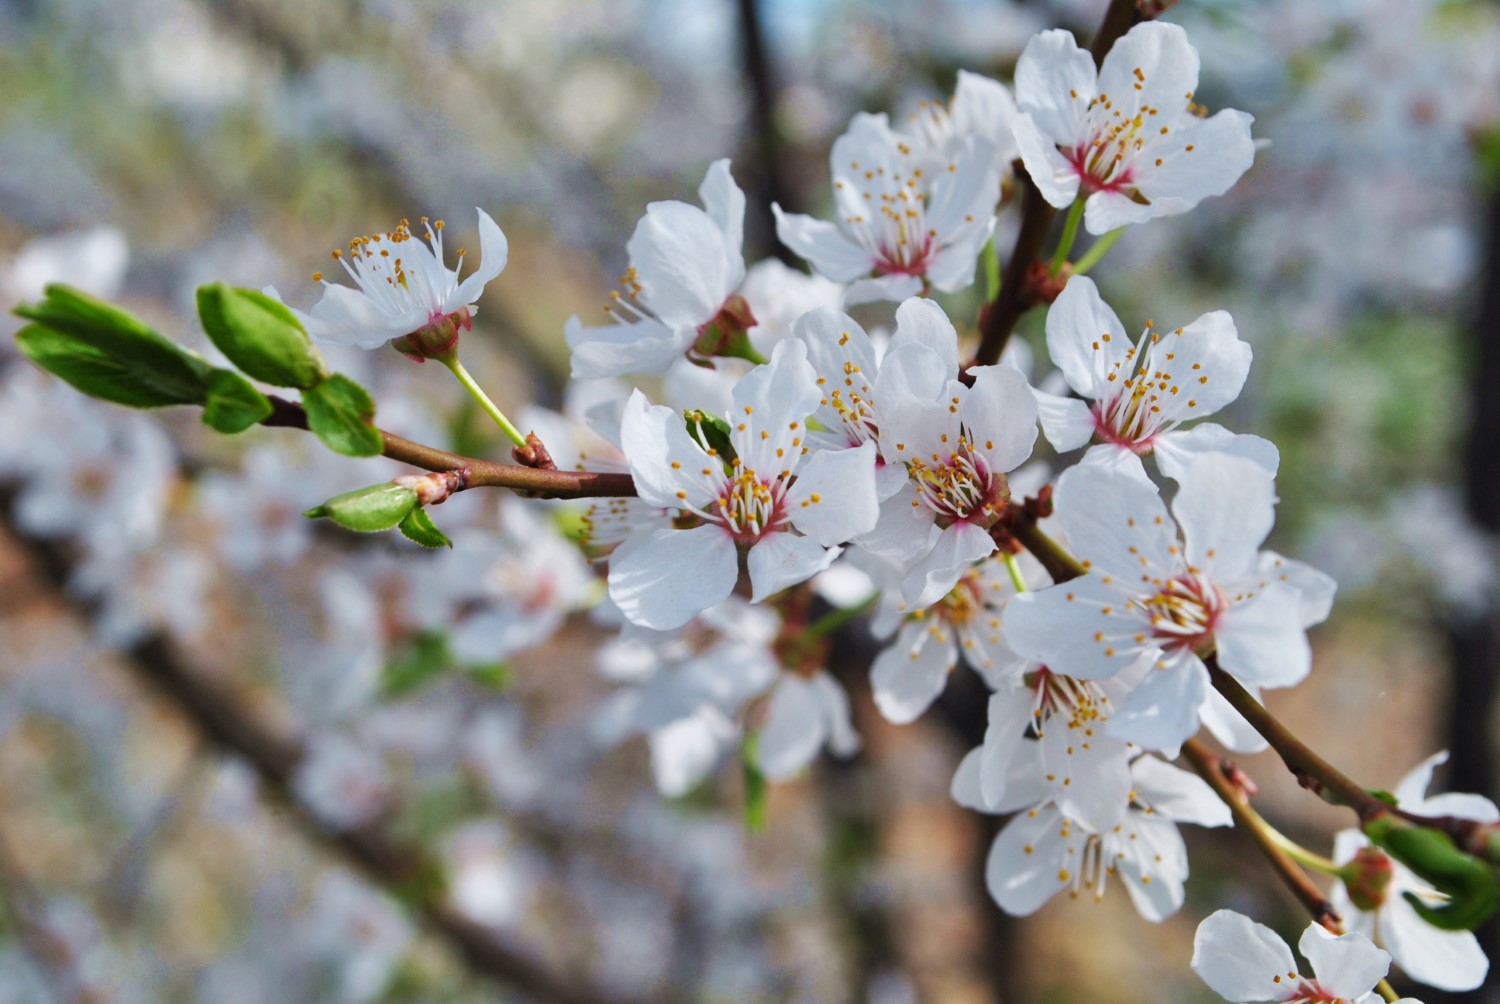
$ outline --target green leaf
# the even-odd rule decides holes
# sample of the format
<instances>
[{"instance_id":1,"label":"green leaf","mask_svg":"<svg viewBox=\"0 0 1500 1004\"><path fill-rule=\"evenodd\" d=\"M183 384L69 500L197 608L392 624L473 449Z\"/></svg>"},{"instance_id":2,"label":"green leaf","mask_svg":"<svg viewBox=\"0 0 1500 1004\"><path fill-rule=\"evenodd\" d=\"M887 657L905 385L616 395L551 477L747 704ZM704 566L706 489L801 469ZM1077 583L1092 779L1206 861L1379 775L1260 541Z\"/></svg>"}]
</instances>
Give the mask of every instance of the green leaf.
<instances>
[{"instance_id":1,"label":"green leaf","mask_svg":"<svg viewBox=\"0 0 1500 1004\"><path fill-rule=\"evenodd\" d=\"M504 662L492 662L465 666L467 674L476 682L494 690L504 690L510 685L513 675L510 665Z\"/></svg>"},{"instance_id":2,"label":"green leaf","mask_svg":"<svg viewBox=\"0 0 1500 1004\"><path fill-rule=\"evenodd\" d=\"M16 334L18 347L24 355L39 367L60 378L84 394L133 408L148 408L197 403L162 388L152 375L127 361L118 360L70 335L33 323Z\"/></svg>"},{"instance_id":3,"label":"green leaf","mask_svg":"<svg viewBox=\"0 0 1500 1004\"><path fill-rule=\"evenodd\" d=\"M309 428L333 451L352 456L374 456L382 452L383 444L380 432L372 426L376 406L367 391L353 380L341 374L335 374L303 392L302 399L307 415Z\"/></svg>"},{"instance_id":4,"label":"green leaf","mask_svg":"<svg viewBox=\"0 0 1500 1004\"><path fill-rule=\"evenodd\" d=\"M309 518L328 518L342 527L359 532L379 532L398 527L418 506L418 494L411 488L388 482L335 496L317 507L307 510L303 515Z\"/></svg>"},{"instance_id":5,"label":"green leaf","mask_svg":"<svg viewBox=\"0 0 1500 1004\"><path fill-rule=\"evenodd\" d=\"M397 697L411 692L446 672L454 665L445 636L438 631L423 631L415 636L399 658L386 665L381 676L381 693L386 697Z\"/></svg>"},{"instance_id":6,"label":"green leaf","mask_svg":"<svg viewBox=\"0 0 1500 1004\"><path fill-rule=\"evenodd\" d=\"M198 287L197 304L200 319L209 338L241 371L256 379L272 385L308 390L328 376L322 358L314 348L301 324L285 305L265 294L253 290L233 288L222 282Z\"/></svg>"},{"instance_id":7,"label":"green leaf","mask_svg":"<svg viewBox=\"0 0 1500 1004\"><path fill-rule=\"evenodd\" d=\"M202 417L203 423L222 433L235 434L254 426L271 414L272 406L269 399L238 373L225 369L215 369L208 376L208 394Z\"/></svg>"},{"instance_id":8,"label":"green leaf","mask_svg":"<svg viewBox=\"0 0 1500 1004\"><path fill-rule=\"evenodd\" d=\"M698 442L700 433L710 449L715 450L719 458L727 467L732 461L736 454L730 438L730 429L728 423L722 418L697 409L684 410L684 417L689 435Z\"/></svg>"},{"instance_id":9,"label":"green leaf","mask_svg":"<svg viewBox=\"0 0 1500 1004\"><path fill-rule=\"evenodd\" d=\"M96 376L104 379L84 382L116 394L96 394L122 404L121 396L153 402L132 407L155 407L170 404L202 404L206 397L208 376L213 366L167 339L130 314L69 287L55 283L47 287L45 301L15 308L15 313L72 339L77 346L90 348L117 368L113 378L104 378L96 366ZM74 383L86 393L95 394L94 389ZM53 358L57 355L58 342L53 342ZM75 375L84 366L74 366ZM59 371L65 380L74 381Z\"/></svg>"},{"instance_id":10,"label":"green leaf","mask_svg":"<svg viewBox=\"0 0 1500 1004\"><path fill-rule=\"evenodd\" d=\"M433 549L444 547L452 548L452 542L434 523L424 508L419 506L408 513L398 526L403 535L425 548Z\"/></svg>"}]
</instances>

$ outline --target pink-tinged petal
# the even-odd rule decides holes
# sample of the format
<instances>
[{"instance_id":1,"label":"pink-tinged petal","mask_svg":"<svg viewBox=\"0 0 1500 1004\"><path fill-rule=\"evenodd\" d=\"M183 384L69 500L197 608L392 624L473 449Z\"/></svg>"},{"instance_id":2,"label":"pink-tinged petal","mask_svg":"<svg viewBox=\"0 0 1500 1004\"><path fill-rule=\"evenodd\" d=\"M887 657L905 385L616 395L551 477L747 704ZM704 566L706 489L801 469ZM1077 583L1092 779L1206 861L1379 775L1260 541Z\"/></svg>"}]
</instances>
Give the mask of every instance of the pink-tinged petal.
<instances>
[{"instance_id":1,"label":"pink-tinged petal","mask_svg":"<svg viewBox=\"0 0 1500 1004\"><path fill-rule=\"evenodd\" d=\"M1134 637L1141 632L1141 621L1128 615L1128 598L1101 582L1101 576L1092 574L1049 588L1019 595L1009 600L1002 615L1004 640L1018 653L1046 663L1057 672L1086 679L1100 679L1112 676L1128 668L1147 646L1134 642Z\"/></svg>"},{"instance_id":2,"label":"pink-tinged petal","mask_svg":"<svg viewBox=\"0 0 1500 1004\"><path fill-rule=\"evenodd\" d=\"M942 692L957 658L957 651L951 635L937 625L932 626L944 634L936 638L926 624L914 623L906 626L899 632L894 642L877 656L871 668L871 684L876 705L886 719L896 724L907 724L917 719Z\"/></svg>"},{"instance_id":3,"label":"pink-tinged petal","mask_svg":"<svg viewBox=\"0 0 1500 1004\"><path fill-rule=\"evenodd\" d=\"M1188 823L1208 827L1221 827L1234 825L1230 809L1202 779L1195 774L1168 764L1153 756L1143 756L1134 762L1130 771L1139 800L1160 815L1177 823Z\"/></svg>"},{"instance_id":4,"label":"pink-tinged petal","mask_svg":"<svg viewBox=\"0 0 1500 1004\"><path fill-rule=\"evenodd\" d=\"M1199 56L1181 26L1167 22L1149 21L1135 26L1115 43L1105 57L1098 75L1098 92L1110 98L1112 114L1127 122L1148 108L1158 110L1152 121L1174 122L1187 110L1190 94L1197 89L1200 66Z\"/></svg>"},{"instance_id":5,"label":"pink-tinged petal","mask_svg":"<svg viewBox=\"0 0 1500 1004\"><path fill-rule=\"evenodd\" d=\"M1391 956L1377 947L1361 934L1347 933L1336 937L1315 922L1309 925L1300 938L1298 948L1303 957L1307 959L1319 985L1334 997L1351 1001L1357 1000L1371 991L1379 980L1385 977L1390 968Z\"/></svg>"},{"instance_id":6,"label":"pink-tinged petal","mask_svg":"<svg viewBox=\"0 0 1500 1004\"><path fill-rule=\"evenodd\" d=\"M875 255L848 237L835 224L802 214L786 213L773 204L778 239L787 247L810 263L821 275L835 282L847 283L869 275L873 270L877 260Z\"/></svg>"},{"instance_id":7,"label":"pink-tinged petal","mask_svg":"<svg viewBox=\"0 0 1500 1004\"><path fill-rule=\"evenodd\" d=\"M875 481L876 450L873 442L867 442L856 449L819 451L807 459L798 469L798 478L786 495L787 510L795 527L825 546L833 546L870 532L875 528L879 515Z\"/></svg>"},{"instance_id":8,"label":"pink-tinged petal","mask_svg":"<svg viewBox=\"0 0 1500 1004\"><path fill-rule=\"evenodd\" d=\"M991 811L986 804L981 791L980 776L980 758L982 754L982 748L975 748L965 755L960 764L950 785L950 795L960 806L981 812Z\"/></svg>"},{"instance_id":9,"label":"pink-tinged petal","mask_svg":"<svg viewBox=\"0 0 1500 1004\"><path fill-rule=\"evenodd\" d=\"M987 727L979 761L981 796L987 811L1002 811L995 807L1006 803L1008 794L1014 796L1011 783L1014 769L1024 760L1024 770L1037 781L1029 786L1017 807L1036 804L1045 797L1045 788L1041 782L1041 772L1037 757L1040 751L1026 738L1027 728L1032 722L1033 703L1032 692L1028 687L992 694L987 711Z\"/></svg>"},{"instance_id":10,"label":"pink-tinged petal","mask_svg":"<svg viewBox=\"0 0 1500 1004\"><path fill-rule=\"evenodd\" d=\"M1269 743L1240 715L1217 690L1210 688L1198 711L1202 723L1220 744L1234 752L1244 754L1258 753L1266 749ZM1247 689L1258 701L1259 697L1258 688L1251 687Z\"/></svg>"},{"instance_id":11,"label":"pink-tinged petal","mask_svg":"<svg viewBox=\"0 0 1500 1004\"><path fill-rule=\"evenodd\" d=\"M1189 430L1175 430L1157 435L1152 444L1158 468L1164 476L1180 483L1188 466L1205 453L1225 453L1254 462L1274 477L1279 467L1279 451L1275 444L1261 437L1249 434L1236 434L1214 423L1203 423Z\"/></svg>"},{"instance_id":12,"label":"pink-tinged petal","mask_svg":"<svg viewBox=\"0 0 1500 1004\"><path fill-rule=\"evenodd\" d=\"M658 630L670 630L681 626L697 614L725 600L733 589L738 575L737 552L732 538L719 526L705 525L690 529L663 528L635 534L620 545L611 557L608 580L610 597L632 623Z\"/></svg>"},{"instance_id":13,"label":"pink-tinged petal","mask_svg":"<svg viewBox=\"0 0 1500 1004\"><path fill-rule=\"evenodd\" d=\"M1397 965L1413 980L1444 990L1456 992L1474 990L1484 982L1489 966L1489 960L1473 933L1466 931L1443 931L1433 927L1420 917L1404 899L1392 898L1381 911L1380 932L1384 945Z\"/></svg>"},{"instance_id":14,"label":"pink-tinged petal","mask_svg":"<svg viewBox=\"0 0 1500 1004\"><path fill-rule=\"evenodd\" d=\"M1045 133L1029 114L1021 114L1016 119L1015 134L1020 156L1029 176L1046 201L1055 208L1066 209L1078 198L1081 182L1078 170L1058 149L1056 141Z\"/></svg>"},{"instance_id":15,"label":"pink-tinged petal","mask_svg":"<svg viewBox=\"0 0 1500 1004\"><path fill-rule=\"evenodd\" d=\"M631 373L663 374L689 348L695 336L692 328L676 332L652 318L626 324L613 323L595 327L585 327L575 316L566 323L565 335L572 352L572 377L579 380L613 377Z\"/></svg>"},{"instance_id":16,"label":"pink-tinged petal","mask_svg":"<svg viewBox=\"0 0 1500 1004\"><path fill-rule=\"evenodd\" d=\"M1056 484L1056 517L1074 554L1094 568L1121 581L1122 586L1139 583L1141 575L1164 580L1172 576L1180 564L1175 536L1176 527L1154 487L1132 476L1097 464L1080 464L1063 472Z\"/></svg>"},{"instance_id":17,"label":"pink-tinged petal","mask_svg":"<svg viewBox=\"0 0 1500 1004\"><path fill-rule=\"evenodd\" d=\"M737 737L737 731L733 723L718 709L705 704L691 714L650 732L648 736L654 780L661 794L670 798L680 797L688 793L715 769Z\"/></svg>"},{"instance_id":18,"label":"pink-tinged petal","mask_svg":"<svg viewBox=\"0 0 1500 1004\"><path fill-rule=\"evenodd\" d=\"M1085 201L1084 228L1090 235L1099 236L1128 225L1144 222L1162 213L1155 205L1143 205L1124 193L1114 190L1093 191Z\"/></svg>"},{"instance_id":19,"label":"pink-tinged petal","mask_svg":"<svg viewBox=\"0 0 1500 1004\"><path fill-rule=\"evenodd\" d=\"M1207 197L1221 195L1234 185L1253 163L1255 149L1251 133L1252 116L1242 111L1226 109L1205 120L1188 117L1182 118L1167 142L1155 144L1137 159L1138 172L1136 183L1140 191L1152 204L1156 217L1186 212ZM1163 162L1159 167L1154 164L1158 158Z\"/></svg>"},{"instance_id":20,"label":"pink-tinged petal","mask_svg":"<svg viewBox=\"0 0 1500 1004\"><path fill-rule=\"evenodd\" d=\"M1199 924L1195 937L1191 968L1212 990L1227 1000L1235 1002L1257 1002L1287 1000L1294 989L1287 985L1287 974L1297 971L1297 964L1285 942L1269 928L1231 910L1218 910Z\"/></svg>"},{"instance_id":21,"label":"pink-tinged petal","mask_svg":"<svg viewBox=\"0 0 1500 1004\"><path fill-rule=\"evenodd\" d=\"M726 158L714 161L710 166L697 192L707 214L724 235L726 248L732 257L738 259L741 280L744 273L743 257L741 252L743 241L743 224L746 202L745 195L735 182L730 172L730 161Z\"/></svg>"},{"instance_id":22,"label":"pink-tinged petal","mask_svg":"<svg viewBox=\"0 0 1500 1004\"><path fill-rule=\"evenodd\" d=\"M1038 128L1056 144L1071 146L1083 138L1083 124L1090 102L1096 94L1096 70L1091 54L1079 47L1072 34L1059 28L1040 32L1029 41L1018 62L1015 75L1016 100L1019 110L1032 118Z\"/></svg>"},{"instance_id":23,"label":"pink-tinged petal","mask_svg":"<svg viewBox=\"0 0 1500 1004\"><path fill-rule=\"evenodd\" d=\"M1234 400L1242 389L1251 364L1252 350L1249 344L1239 339L1232 318L1225 311L1213 311L1179 329L1155 331L1149 352L1148 366L1158 384L1168 384L1167 391L1156 398L1164 417L1171 421L1182 421L1210 415Z\"/></svg>"},{"instance_id":24,"label":"pink-tinged petal","mask_svg":"<svg viewBox=\"0 0 1500 1004\"><path fill-rule=\"evenodd\" d=\"M1074 391L1086 398L1098 400L1115 390L1108 376L1126 366L1131 343L1118 316L1102 299L1094 282L1086 276L1073 276L1048 310L1045 327L1048 353Z\"/></svg>"},{"instance_id":25,"label":"pink-tinged petal","mask_svg":"<svg viewBox=\"0 0 1500 1004\"><path fill-rule=\"evenodd\" d=\"M742 263L737 275L724 233L704 211L684 202L651 202L627 245L628 256L643 291L640 297L669 328L695 328L715 317L742 277Z\"/></svg>"},{"instance_id":26,"label":"pink-tinged petal","mask_svg":"<svg viewBox=\"0 0 1500 1004\"><path fill-rule=\"evenodd\" d=\"M931 511L921 504L914 489L908 482L901 489L881 503L879 516L874 529L857 540L861 547L877 556L903 564L930 550L939 531L934 525Z\"/></svg>"},{"instance_id":27,"label":"pink-tinged petal","mask_svg":"<svg viewBox=\"0 0 1500 1004\"><path fill-rule=\"evenodd\" d=\"M852 281L845 290L844 303L849 306L878 302L898 302L922 293L924 286L921 276L898 274L892 274L871 278L863 278Z\"/></svg>"},{"instance_id":28,"label":"pink-tinged petal","mask_svg":"<svg viewBox=\"0 0 1500 1004\"><path fill-rule=\"evenodd\" d=\"M1063 821L1056 809L1049 807L1019 814L997 836L986 861L986 884L992 896L1004 912L1017 916L1031 915L1072 880L1063 867L1067 860Z\"/></svg>"},{"instance_id":29,"label":"pink-tinged petal","mask_svg":"<svg viewBox=\"0 0 1500 1004\"><path fill-rule=\"evenodd\" d=\"M673 509L688 505L701 508L713 496L711 491L690 467L695 465L689 458L704 458L702 451L690 439L680 415L667 407L650 405L642 392L635 390L626 405L621 422L621 441L639 497L652 505Z\"/></svg>"},{"instance_id":30,"label":"pink-tinged petal","mask_svg":"<svg viewBox=\"0 0 1500 1004\"><path fill-rule=\"evenodd\" d=\"M951 591L968 565L993 553L997 547L988 532L971 523L959 522L941 531L931 550L921 559L911 566L901 583L903 598L913 609L930 606Z\"/></svg>"},{"instance_id":31,"label":"pink-tinged petal","mask_svg":"<svg viewBox=\"0 0 1500 1004\"><path fill-rule=\"evenodd\" d=\"M1119 712L1110 719L1107 728L1108 735L1123 741L1133 742L1145 749L1155 750L1174 755L1183 742L1197 732L1199 727L1198 710L1210 688L1209 678L1203 663L1195 656L1188 654L1154 668L1125 701Z\"/></svg>"},{"instance_id":32,"label":"pink-tinged petal","mask_svg":"<svg viewBox=\"0 0 1500 1004\"><path fill-rule=\"evenodd\" d=\"M1224 454L1201 455L1185 472L1171 509L1182 530L1187 563L1204 571L1214 582L1227 582L1249 574L1256 567L1260 547L1274 523L1275 487L1273 478L1259 465L1245 459Z\"/></svg>"},{"instance_id":33,"label":"pink-tinged petal","mask_svg":"<svg viewBox=\"0 0 1500 1004\"><path fill-rule=\"evenodd\" d=\"M899 359L891 368L904 370L912 365L910 353L894 354L903 345L921 345L938 354L939 366L930 366L930 360L923 365L919 379L898 371L887 378L885 384L876 383L876 387L904 387L906 393L934 399L959 373L959 334L939 304L921 297L913 297L895 308L895 332L885 354L886 360Z\"/></svg>"},{"instance_id":34,"label":"pink-tinged petal","mask_svg":"<svg viewBox=\"0 0 1500 1004\"><path fill-rule=\"evenodd\" d=\"M782 590L805 581L828 567L841 552L841 548L825 548L809 537L800 537L788 532L772 532L764 535L750 548L747 558L747 565L753 590L752 602L762 602Z\"/></svg>"},{"instance_id":35,"label":"pink-tinged petal","mask_svg":"<svg viewBox=\"0 0 1500 1004\"><path fill-rule=\"evenodd\" d=\"M1236 603L1223 613L1215 632L1218 661L1223 669L1247 685L1271 688L1292 686L1304 679L1311 669L1311 652L1300 618L1300 597L1296 590L1275 582L1241 604Z\"/></svg>"},{"instance_id":36,"label":"pink-tinged petal","mask_svg":"<svg viewBox=\"0 0 1500 1004\"><path fill-rule=\"evenodd\" d=\"M960 402L960 413L975 448L996 471L1007 472L1017 468L1030 457L1038 434L1038 405L1025 376L1011 366L979 366L970 371L974 382Z\"/></svg>"},{"instance_id":37,"label":"pink-tinged petal","mask_svg":"<svg viewBox=\"0 0 1500 1004\"><path fill-rule=\"evenodd\" d=\"M1309 627L1322 622L1330 613L1337 585L1330 576L1302 562L1284 557L1272 551L1264 551L1259 554L1257 572L1259 576L1274 581L1279 581L1297 590L1300 595L1300 620L1303 627Z\"/></svg>"},{"instance_id":38,"label":"pink-tinged petal","mask_svg":"<svg viewBox=\"0 0 1500 1004\"><path fill-rule=\"evenodd\" d=\"M1184 882L1188 872L1186 850L1176 826L1163 819L1133 813L1124 826L1134 831L1135 838L1130 845L1131 852L1118 865L1119 875L1138 913L1148 921L1159 922L1176 913L1184 902Z\"/></svg>"},{"instance_id":39,"label":"pink-tinged petal","mask_svg":"<svg viewBox=\"0 0 1500 1004\"><path fill-rule=\"evenodd\" d=\"M508 241L501 229L484 210L476 208L480 241L480 261L474 271L460 282L445 304L446 310L451 313L477 300L485 285L500 274L508 263Z\"/></svg>"}]
</instances>

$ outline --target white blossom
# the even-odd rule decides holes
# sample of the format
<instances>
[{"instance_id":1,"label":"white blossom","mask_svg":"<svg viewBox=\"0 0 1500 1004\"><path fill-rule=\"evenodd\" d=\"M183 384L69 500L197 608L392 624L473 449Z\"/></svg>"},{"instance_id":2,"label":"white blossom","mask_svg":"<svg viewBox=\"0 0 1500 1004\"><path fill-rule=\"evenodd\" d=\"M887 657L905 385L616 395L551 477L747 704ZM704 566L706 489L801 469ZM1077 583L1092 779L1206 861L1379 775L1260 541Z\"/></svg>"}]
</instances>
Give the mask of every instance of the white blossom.
<instances>
[{"instance_id":1,"label":"white blossom","mask_svg":"<svg viewBox=\"0 0 1500 1004\"><path fill-rule=\"evenodd\" d=\"M1380 999L1373 989L1389 970L1390 956L1360 934L1351 932L1336 937L1314 921L1305 929L1298 946L1311 969L1301 974L1288 946L1273 930L1231 910L1217 910L1200 924L1195 935L1192 968L1212 990L1226 1000L1243 1004L1261 1004L1265 1002L1294 1002L1300 1004L1337 1001L1357 1004Z\"/></svg>"}]
</instances>

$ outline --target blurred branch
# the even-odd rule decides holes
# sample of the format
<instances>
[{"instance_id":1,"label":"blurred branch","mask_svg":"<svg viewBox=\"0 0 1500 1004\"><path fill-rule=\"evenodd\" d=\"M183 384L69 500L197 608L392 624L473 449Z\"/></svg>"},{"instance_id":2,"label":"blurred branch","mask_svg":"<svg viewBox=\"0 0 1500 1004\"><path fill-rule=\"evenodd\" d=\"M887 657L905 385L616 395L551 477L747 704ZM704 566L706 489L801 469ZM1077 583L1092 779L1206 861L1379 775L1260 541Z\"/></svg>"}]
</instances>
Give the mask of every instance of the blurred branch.
<instances>
[{"instance_id":1,"label":"blurred branch","mask_svg":"<svg viewBox=\"0 0 1500 1004\"><path fill-rule=\"evenodd\" d=\"M336 831L321 822L292 795L291 783L305 752L299 738L278 732L256 716L230 688L187 667L165 635L153 632L119 654L126 668L160 692L210 741L247 761L270 791L289 808L307 834L354 864L375 883L412 906L427 926L460 954L473 969L536 999L563 1004L607 1004L621 999L581 986L572 976L561 974L505 943L495 932L465 916L447 902L435 877L441 874L438 864L420 848L391 839L377 823ZM69 599L84 618L92 613L91 604L74 599L65 589L72 565L62 545L36 540L17 532L6 517L5 526L31 558L41 578ZM8 513L10 499L0 496L0 504Z\"/></svg>"},{"instance_id":2,"label":"blurred branch","mask_svg":"<svg viewBox=\"0 0 1500 1004\"><path fill-rule=\"evenodd\" d=\"M752 136L750 145L755 157L756 171L750 200L772 254L791 267L802 268L802 263L775 238L775 220L770 207L773 202L788 212L798 212L799 206L784 171L785 144L775 119L777 89L771 59L767 48L759 0L737 0L739 18L742 68L750 91Z\"/></svg>"},{"instance_id":3,"label":"blurred branch","mask_svg":"<svg viewBox=\"0 0 1500 1004\"><path fill-rule=\"evenodd\" d=\"M1017 172L1017 184L1021 192L1022 220L1016 243L1005 266L1000 292L983 310L981 316L981 341L974 359L975 365L991 365L997 362L1020 317L1035 304L1031 301L1026 276L1038 259L1057 212L1043 197L1027 174L1022 170ZM1117 39L1136 23L1150 18L1171 4L1155 2L1143 9L1141 0L1111 0L1090 50L1097 67L1102 64L1103 58Z\"/></svg>"}]
</instances>

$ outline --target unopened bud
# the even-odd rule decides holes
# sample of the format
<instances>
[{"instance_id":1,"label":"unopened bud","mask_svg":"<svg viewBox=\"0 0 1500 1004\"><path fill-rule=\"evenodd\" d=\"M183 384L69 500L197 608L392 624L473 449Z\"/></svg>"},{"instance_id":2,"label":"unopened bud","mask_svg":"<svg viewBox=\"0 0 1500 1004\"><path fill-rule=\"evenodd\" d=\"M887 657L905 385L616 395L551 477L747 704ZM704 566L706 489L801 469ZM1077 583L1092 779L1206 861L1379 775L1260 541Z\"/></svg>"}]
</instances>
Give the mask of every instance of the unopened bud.
<instances>
[{"instance_id":1,"label":"unopened bud","mask_svg":"<svg viewBox=\"0 0 1500 1004\"><path fill-rule=\"evenodd\" d=\"M692 352L704 357L733 357L749 359L753 361L757 358L748 336L748 331L758 323L747 301L743 296L737 294L728 298L716 316L698 328L698 336L692 347Z\"/></svg>"},{"instance_id":2,"label":"unopened bud","mask_svg":"<svg viewBox=\"0 0 1500 1004\"><path fill-rule=\"evenodd\" d=\"M1035 261L1029 266L1023 279L1020 295L1021 302L1027 306L1051 305L1061 293L1072 273L1071 263L1064 263L1053 275L1049 263L1042 261Z\"/></svg>"},{"instance_id":3,"label":"unopened bud","mask_svg":"<svg viewBox=\"0 0 1500 1004\"><path fill-rule=\"evenodd\" d=\"M1353 859L1343 868L1341 876L1351 900L1359 910L1372 913L1386 902L1394 872L1394 865L1390 857L1377 847L1367 846L1360 849Z\"/></svg>"},{"instance_id":4,"label":"unopened bud","mask_svg":"<svg viewBox=\"0 0 1500 1004\"><path fill-rule=\"evenodd\" d=\"M391 346L415 362L424 362L428 359L445 359L457 351L460 330L469 330L473 326L469 308L465 307L453 313L435 318L418 330L392 340Z\"/></svg>"}]
</instances>

